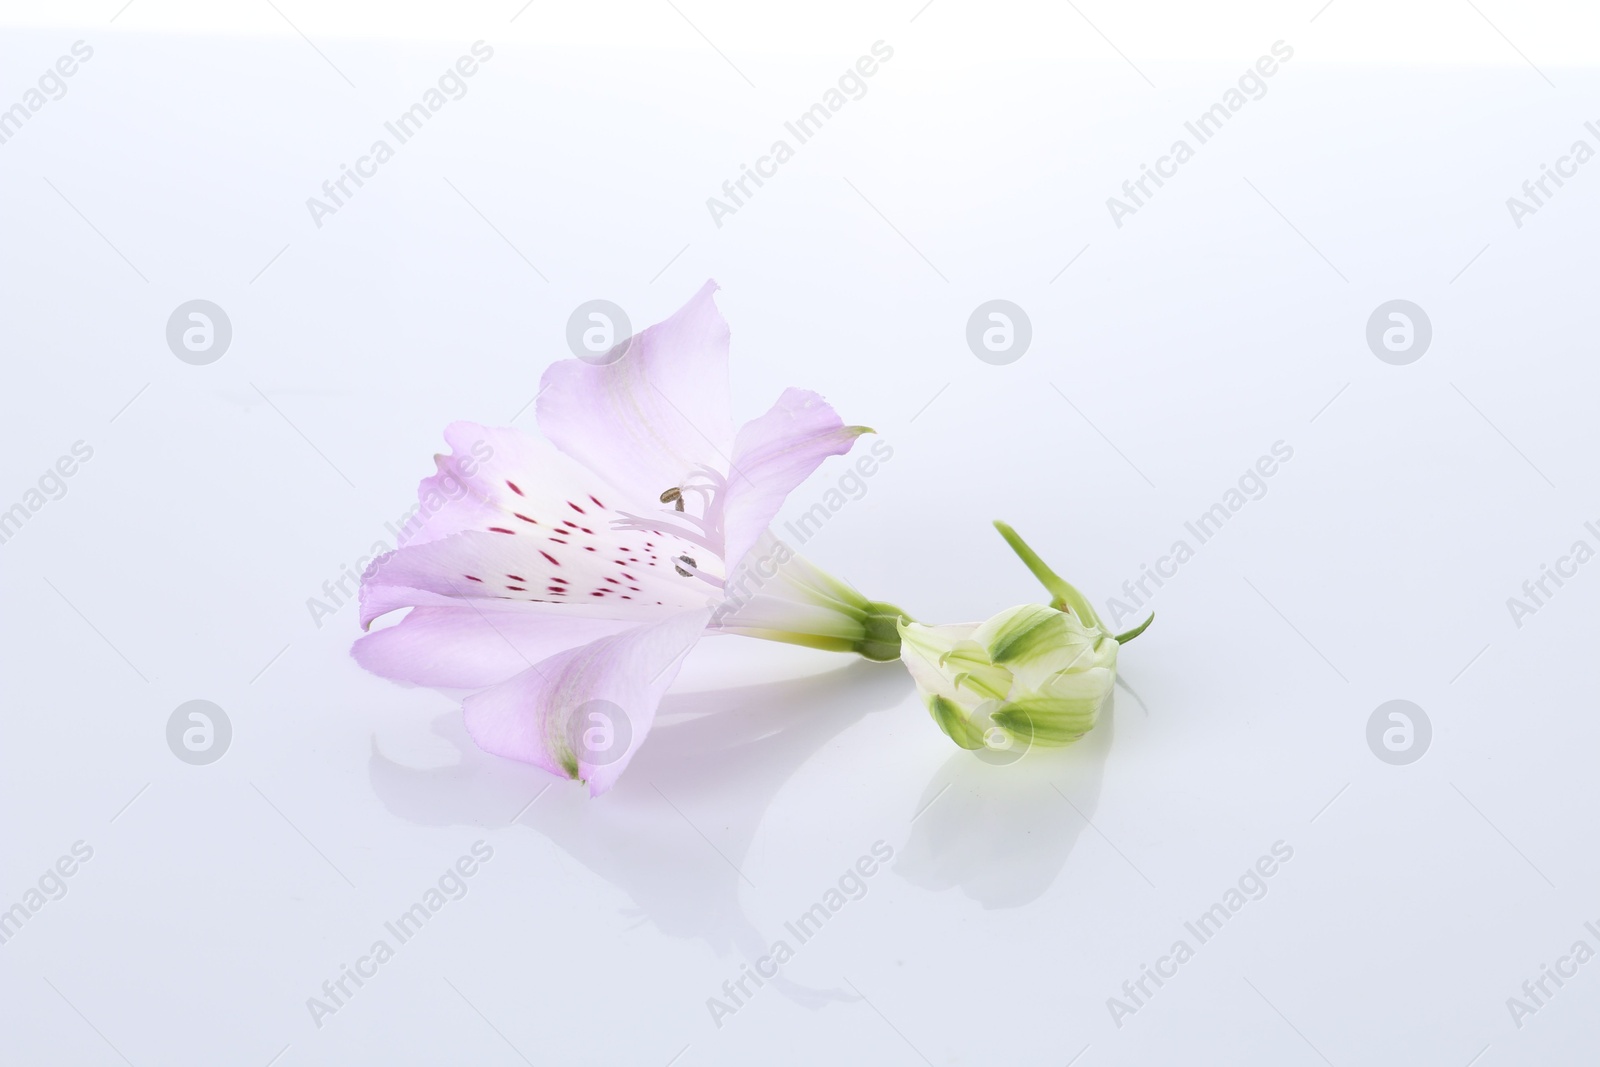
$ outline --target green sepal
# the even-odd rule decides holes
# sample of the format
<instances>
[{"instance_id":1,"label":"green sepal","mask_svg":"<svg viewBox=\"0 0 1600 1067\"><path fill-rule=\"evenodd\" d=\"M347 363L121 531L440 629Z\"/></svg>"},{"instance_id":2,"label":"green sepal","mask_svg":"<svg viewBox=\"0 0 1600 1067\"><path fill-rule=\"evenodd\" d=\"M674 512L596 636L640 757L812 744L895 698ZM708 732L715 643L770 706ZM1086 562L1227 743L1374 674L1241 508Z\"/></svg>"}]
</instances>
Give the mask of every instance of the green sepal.
<instances>
[{"instance_id":1,"label":"green sepal","mask_svg":"<svg viewBox=\"0 0 1600 1067\"><path fill-rule=\"evenodd\" d=\"M882 602L866 602L863 621L863 636L855 642L851 649L870 661L883 662L898 660L901 652L900 621L909 618L904 611L893 605Z\"/></svg>"},{"instance_id":2,"label":"green sepal","mask_svg":"<svg viewBox=\"0 0 1600 1067\"><path fill-rule=\"evenodd\" d=\"M1098 707L1094 703L1084 707L1081 702L1072 702L1075 706L1064 706L1062 701L1045 698L1032 698L1006 704L993 714L992 719L1015 739L1040 746L1061 746L1076 742L1096 724Z\"/></svg>"},{"instance_id":3,"label":"green sepal","mask_svg":"<svg viewBox=\"0 0 1600 1067\"><path fill-rule=\"evenodd\" d=\"M984 748L983 732L962 709L942 696L936 694L929 697L928 707L936 723L959 747L970 750Z\"/></svg>"}]
</instances>

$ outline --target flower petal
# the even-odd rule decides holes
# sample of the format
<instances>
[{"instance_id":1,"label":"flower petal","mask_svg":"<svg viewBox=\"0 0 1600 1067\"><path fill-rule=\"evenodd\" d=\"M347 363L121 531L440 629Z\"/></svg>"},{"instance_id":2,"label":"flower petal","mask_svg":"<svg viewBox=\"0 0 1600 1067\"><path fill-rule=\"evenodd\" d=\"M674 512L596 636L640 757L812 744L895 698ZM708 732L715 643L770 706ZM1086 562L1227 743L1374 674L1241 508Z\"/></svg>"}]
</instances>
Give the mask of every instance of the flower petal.
<instances>
[{"instance_id":1,"label":"flower petal","mask_svg":"<svg viewBox=\"0 0 1600 1067\"><path fill-rule=\"evenodd\" d=\"M1114 684L1114 671L1103 667L1095 667L1082 671L1064 672L1056 675L1040 690L1005 704L993 714L993 721L1015 736L1037 745L1055 746L1073 743L1093 728Z\"/></svg>"},{"instance_id":2,"label":"flower petal","mask_svg":"<svg viewBox=\"0 0 1600 1067\"><path fill-rule=\"evenodd\" d=\"M969 711L976 709L983 701L977 694L956 684L954 672L946 671L942 662L944 656L959 646L968 643L980 624L976 623L929 626L907 621L900 624L902 660L925 701L937 697Z\"/></svg>"},{"instance_id":3,"label":"flower petal","mask_svg":"<svg viewBox=\"0 0 1600 1067\"><path fill-rule=\"evenodd\" d=\"M655 501L664 490L681 485L696 467L724 471L733 440L728 370L729 329L713 301L716 283L710 281L671 318L637 333L625 355L609 365L596 365L574 358L555 363L544 373L536 412L541 432L558 448L636 499Z\"/></svg>"},{"instance_id":4,"label":"flower petal","mask_svg":"<svg viewBox=\"0 0 1600 1067\"><path fill-rule=\"evenodd\" d=\"M1102 636L1097 632L1091 634L1074 615L1045 605L1025 604L1003 611L982 624L972 639L984 647L995 663L1004 664L1016 670L1039 668L1052 672L1080 662L1084 668L1094 665L1092 660L1083 660Z\"/></svg>"},{"instance_id":5,"label":"flower petal","mask_svg":"<svg viewBox=\"0 0 1600 1067\"><path fill-rule=\"evenodd\" d=\"M701 607L720 596L720 591L676 561L699 550L671 536L651 531L620 533L609 529L599 515L594 526L583 526L565 536L505 528L496 532L470 530L421 544L409 545L381 558L370 567L362 588L362 626L383 613L404 606L442 606L451 600L499 612L511 610L557 612L569 616L640 620Z\"/></svg>"},{"instance_id":6,"label":"flower petal","mask_svg":"<svg viewBox=\"0 0 1600 1067\"><path fill-rule=\"evenodd\" d=\"M872 432L863 426L845 426L835 411L816 393L790 387L767 413L742 425L735 440L723 511L725 538L724 558L731 571L764 533L787 497L828 457L847 453L861 434Z\"/></svg>"},{"instance_id":7,"label":"flower petal","mask_svg":"<svg viewBox=\"0 0 1600 1067\"><path fill-rule=\"evenodd\" d=\"M985 745L983 728L969 712L941 696L933 695L927 699L929 710L941 730L962 748L969 750L981 750Z\"/></svg>"},{"instance_id":8,"label":"flower petal","mask_svg":"<svg viewBox=\"0 0 1600 1067\"><path fill-rule=\"evenodd\" d=\"M397 523L397 539L401 545L428 543L467 530L507 529L526 534L571 531L586 514L607 524L620 512L658 509L655 495L642 500L628 497L611 484L540 439L514 428L494 428L461 420L448 426L443 434L453 451L448 455L435 455L437 473L419 482L417 506Z\"/></svg>"},{"instance_id":9,"label":"flower petal","mask_svg":"<svg viewBox=\"0 0 1600 1067\"><path fill-rule=\"evenodd\" d=\"M365 632L376 619L395 611L415 607L464 608L495 616L514 614L529 614L541 618L610 618L619 616L607 609L610 605L600 605L588 610L556 606L540 608L523 601L483 596L457 595L453 593L440 593L405 585L378 584L368 581L360 589L360 626Z\"/></svg>"},{"instance_id":10,"label":"flower petal","mask_svg":"<svg viewBox=\"0 0 1600 1067\"><path fill-rule=\"evenodd\" d=\"M588 782L592 797L606 791L615 783L650 729L662 695L674 679L683 660L703 633L710 609L685 613L562 652L463 702L467 730L477 744L488 752L542 767L551 773ZM601 715L616 750L600 751L581 742L592 715Z\"/></svg>"},{"instance_id":11,"label":"flower petal","mask_svg":"<svg viewBox=\"0 0 1600 1067\"><path fill-rule=\"evenodd\" d=\"M730 571L723 589L723 598L712 618L712 629L773 640L796 641L801 634L818 640L798 642L839 651L853 651L867 635L864 621L875 606L851 586L833 577L797 553L769 530L764 531L738 566Z\"/></svg>"},{"instance_id":12,"label":"flower petal","mask_svg":"<svg viewBox=\"0 0 1600 1067\"><path fill-rule=\"evenodd\" d=\"M363 635L353 646L352 655L363 668L380 676L408 684L467 689L494 686L560 652L630 628L634 623L611 619L585 619L503 611L481 611L457 601L450 607L417 607L398 624Z\"/></svg>"}]
</instances>

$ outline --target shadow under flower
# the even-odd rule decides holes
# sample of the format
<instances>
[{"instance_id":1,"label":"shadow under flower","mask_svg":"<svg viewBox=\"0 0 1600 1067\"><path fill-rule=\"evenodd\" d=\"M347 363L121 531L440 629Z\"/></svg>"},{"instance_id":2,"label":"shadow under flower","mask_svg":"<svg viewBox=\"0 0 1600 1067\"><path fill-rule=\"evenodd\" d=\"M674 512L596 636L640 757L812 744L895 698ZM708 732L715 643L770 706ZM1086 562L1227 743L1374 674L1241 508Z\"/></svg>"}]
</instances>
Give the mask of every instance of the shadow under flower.
<instances>
[{"instance_id":1,"label":"shadow under flower","mask_svg":"<svg viewBox=\"0 0 1600 1067\"><path fill-rule=\"evenodd\" d=\"M987 909L1015 908L1037 899L1056 881L1098 807L1106 763L1113 740L1114 701L1108 702L1096 726L1078 742L1063 748L1036 748L1008 766L994 766L959 748L934 774L917 803L910 838L892 869L913 885L934 892L955 888Z\"/></svg>"},{"instance_id":2,"label":"shadow under flower","mask_svg":"<svg viewBox=\"0 0 1600 1067\"><path fill-rule=\"evenodd\" d=\"M374 745L368 768L374 793L391 813L412 823L500 828L515 822L541 835L632 900L635 914L668 936L699 939L721 957L736 951L749 965L769 952L772 942L748 917L741 902L741 884L759 894L742 869L764 814L783 784L821 747L870 712L899 705L911 683L902 669L859 661L831 671L794 680L703 692L670 694L662 702L653 730L615 789L592 801L583 787L551 778L543 771L484 754L467 737L458 710L438 717L432 729L459 750L459 761L440 768L412 768L389 759ZM780 975L767 982L807 1008L854 997L844 991L807 988ZM515 791L540 798L514 817L506 798Z\"/></svg>"}]
</instances>

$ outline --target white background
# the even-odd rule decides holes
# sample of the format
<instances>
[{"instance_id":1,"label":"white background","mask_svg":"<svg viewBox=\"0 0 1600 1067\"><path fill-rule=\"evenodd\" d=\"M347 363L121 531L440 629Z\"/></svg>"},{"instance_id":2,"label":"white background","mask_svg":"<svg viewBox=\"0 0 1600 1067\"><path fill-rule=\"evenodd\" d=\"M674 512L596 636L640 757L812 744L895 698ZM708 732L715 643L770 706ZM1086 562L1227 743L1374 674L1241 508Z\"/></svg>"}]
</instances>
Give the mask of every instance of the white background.
<instances>
[{"instance_id":1,"label":"white background","mask_svg":"<svg viewBox=\"0 0 1600 1067\"><path fill-rule=\"evenodd\" d=\"M1593 455L1596 162L1516 227L1505 203L1600 119L1595 12L1576 3L1070 4L739 5L714 3L385 5L108 3L5 5L0 109L82 39L95 55L0 151L1 511L82 440L94 455L1 550L0 910L81 840L94 855L0 951L0 1061L22 1064L1231 1064L1557 1064L1593 1059L1600 964L1591 962L1518 1028L1506 1002L1600 920L1591 565L1517 626L1505 603L1600 520ZM923 712L902 669L730 638L701 646L619 787L603 798L472 747L453 699L366 676L349 659L354 607L316 625L306 604L405 512L452 419L534 427L529 403L578 303L607 297L644 325L669 315L710 276L732 328L736 415L753 417L790 383L822 391L847 421L875 425L895 455L804 549L827 568L928 622L973 620L1041 595L987 524L1004 517L1100 604L1154 561L1279 440L1294 456L1155 596L1156 625L1123 653L1116 711L1075 748L992 769L957 750ZM707 1000L881 840L897 857L734 1017L714 1025ZM479 839L495 854L446 909L320 1028L306 1004ZM895 57L739 212L716 227L704 204L881 39ZM1115 226L1105 204L1280 39L1295 56L1140 212ZM495 56L345 207L316 227L305 205L479 39ZM1107 1004L1279 840L1294 858L1134 1015L1115 1022ZM988 366L965 346L967 315L997 296L1026 309L1035 338L1017 363ZM165 346L167 316L194 297L223 306L235 338L218 363L187 366ZM189 767L166 748L168 715L197 697L225 708L235 736L220 762ZM1421 360L1392 367L1366 347L1368 315L1396 297L1425 308L1435 336ZM1367 748L1367 718L1388 699L1414 700L1433 723L1424 758L1392 767ZM788 518L817 502L845 468L835 459L790 499Z\"/></svg>"}]
</instances>

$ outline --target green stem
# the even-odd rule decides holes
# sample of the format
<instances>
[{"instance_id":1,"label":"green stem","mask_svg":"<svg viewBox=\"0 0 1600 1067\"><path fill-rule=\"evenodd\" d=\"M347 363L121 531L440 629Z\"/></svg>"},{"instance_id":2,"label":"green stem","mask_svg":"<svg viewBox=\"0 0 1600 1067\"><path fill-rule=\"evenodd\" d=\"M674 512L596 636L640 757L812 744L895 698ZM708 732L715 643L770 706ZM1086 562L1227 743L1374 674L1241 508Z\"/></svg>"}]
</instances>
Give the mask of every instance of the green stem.
<instances>
[{"instance_id":1,"label":"green stem","mask_svg":"<svg viewBox=\"0 0 1600 1067\"><path fill-rule=\"evenodd\" d=\"M1057 608L1070 608L1085 625L1104 628L1098 616L1085 596L1073 586L1050 569L1043 561L1009 525L997 520L993 524L1008 544L1057 602Z\"/></svg>"}]
</instances>

